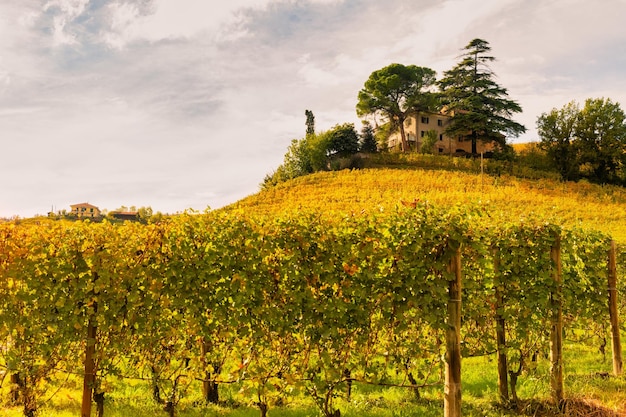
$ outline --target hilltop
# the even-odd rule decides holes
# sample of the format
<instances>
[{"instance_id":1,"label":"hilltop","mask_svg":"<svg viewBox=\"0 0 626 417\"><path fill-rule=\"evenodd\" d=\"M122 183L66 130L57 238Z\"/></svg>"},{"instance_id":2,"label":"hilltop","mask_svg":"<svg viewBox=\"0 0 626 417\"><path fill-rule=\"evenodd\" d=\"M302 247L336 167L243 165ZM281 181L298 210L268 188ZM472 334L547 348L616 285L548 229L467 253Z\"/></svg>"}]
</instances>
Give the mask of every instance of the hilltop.
<instances>
[{"instance_id":1,"label":"hilltop","mask_svg":"<svg viewBox=\"0 0 626 417\"><path fill-rule=\"evenodd\" d=\"M483 209L495 222L518 221L532 217L571 227L597 230L612 235L619 243L626 244L626 189L618 186L592 184L585 181L575 182L562 182L552 173L534 170L522 166L488 160L484 161L481 175L481 161L477 160L423 155L386 154L373 156L361 161L362 169L320 172L298 178L270 187L229 206L225 210L239 209L251 213L278 215L292 211L318 211L327 216L334 216L393 210L400 206L420 202L442 206L463 206Z\"/></svg>"}]
</instances>

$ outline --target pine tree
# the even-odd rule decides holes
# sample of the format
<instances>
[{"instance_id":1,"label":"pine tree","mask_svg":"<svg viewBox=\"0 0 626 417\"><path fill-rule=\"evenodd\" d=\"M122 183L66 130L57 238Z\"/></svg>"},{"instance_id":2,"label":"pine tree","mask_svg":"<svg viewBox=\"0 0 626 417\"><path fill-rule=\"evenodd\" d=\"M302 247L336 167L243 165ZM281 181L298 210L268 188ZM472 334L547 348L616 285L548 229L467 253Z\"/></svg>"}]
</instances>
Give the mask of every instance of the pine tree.
<instances>
[{"instance_id":1,"label":"pine tree","mask_svg":"<svg viewBox=\"0 0 626 417\"><path fill-rule=\"evenodd\" d=\"M441 99L446 111L453 116L449 126L446 130L446 134L453 137L465 136L470 138L472 142L472 153L477 154L477 140L487 142L494 141L502 146L506 145L506 135L517 137L526 131L525 127L511 119L512 115L523 111L518 103L509 99L507 90L499 85L493 80L494 74L489 67L489 63L496 59L492 56L487 55L491 50L487 41L480 39L473 39L464 49L461 61L451 70L444 72L444 77L438 82L441 92Z\"/></svg>"},{"instance_id":2,"label":"pine tree","mask_svg":"<svg viewBox=\"0 0 626 417\"><path fill-rule=\"evenodd\" d=\"M376 139L374 133L374 129L368 121L363 121L363 126L360 135L360 151L362 152L373 153L377 151L377 144Z\"/></svg>"},{"instance_id":3,"label":"pine tree","mask_svg":"<svg viewBox=\"0 0 626 417\"><path fill-rule=\"evenodd\" d=\"M306 135L307 137L311 136L315 134L315 119L314 115L312 111L307 109L306 111L305 109L306 123Z\"/></svg>"}]
</instances>

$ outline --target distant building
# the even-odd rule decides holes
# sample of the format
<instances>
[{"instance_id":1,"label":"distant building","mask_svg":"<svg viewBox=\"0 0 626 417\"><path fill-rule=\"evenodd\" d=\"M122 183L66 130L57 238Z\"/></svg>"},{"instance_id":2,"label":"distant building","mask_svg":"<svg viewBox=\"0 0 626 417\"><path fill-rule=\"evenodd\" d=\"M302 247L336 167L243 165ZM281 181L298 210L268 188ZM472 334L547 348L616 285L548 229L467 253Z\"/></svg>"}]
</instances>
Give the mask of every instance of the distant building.
<instances>
[{"instance_id":1,"label":"distant building","mask_svg":"<svg viewBox=\"0 0 626 417\"><path fill-rule=\"evenodd\" d=\"M71 214L79 218L98 218L102 215L98 207L87 203L81 203L79 204L70 205L71 209Z\"/></svg>"},{"instance_id":2,"label":"distant building","mask_svg":"<svg viewBox=\"0 0 626 417\"><path fill-rule=\"evenodd\" d=\"M115 219L122 220L128 220L135 221L139 220L139 213L136 211L114 211L109 213L109 216Z\"/></svg>"},{"instance_id":3,"label":"distant building","mask_svg":"<svg viewBox=\"0 0 626 417\"><path fill-rule=\"evenodd\" d=\"M420 150L427 132L432 130L436 132L437 140L433 147L432 151L436 154L453 155L460 155L471 154L471 138L463 136L451 137L444 133L452 118L449 114L429 112L419 112L408 116L404 122L404 127L406 139L411 150ZM400 130L393 131L387 140L388 150L395 151L401 150L401 137ZM477 153L488 152L493 151L496 146L494 142L483 142L480 138L477 142Z\"/></svg>"}]
</instances>

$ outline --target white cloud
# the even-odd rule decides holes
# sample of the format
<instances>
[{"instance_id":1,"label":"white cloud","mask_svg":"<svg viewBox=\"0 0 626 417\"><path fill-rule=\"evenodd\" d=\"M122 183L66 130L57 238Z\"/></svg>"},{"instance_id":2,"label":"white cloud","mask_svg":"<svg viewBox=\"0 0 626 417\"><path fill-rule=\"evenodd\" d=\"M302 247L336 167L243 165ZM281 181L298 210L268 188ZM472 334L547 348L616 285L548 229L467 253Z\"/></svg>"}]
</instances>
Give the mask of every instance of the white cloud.
<instances>
[{"instance_id":1,"label":"white cloud","mask_svg":"<svg viewBox=\"0 0 626 417\"><path fill-rule=\"evenodd\" d=\"M90 0L49 0L43 7L44 12L49 10L58 9L64 17L65 16L68 20L72 20L82 14Z\"/></svg>"},{"instance_id":2,"label":"white cloud","mask_svg":"<svg viewBox=\"0 0 626 417\"><path fill-rule=\"evenodd\" d=\"M319 68L313 64L309 63L302 66L298 72L299 74L308 85L315 86L331 86L338 85L341 81L334 71L329 71Z\"/></svg>"},{"instance_id":3,"label":"white cloud","mask_svg":"<svg viewBox=\"0 0 626 417\"><path fill-rule=\"evenodd\" d=\"M105 40L114 47L120 48L133 41L142 40L153 42L170 39L184 38L188 39L196 36L205 35L211 38L218 38L224 40L231 40L241 36L238 28L241 18L239 11L250 8L261 9L268 4L270 0L231 0L227 2L208 2L204 0L154 0L149 6L139 7L137 3L131 2L114 2L108 6L111 16L111 31L105 34Z\"/></svg>"},{"instance_id":4,"label":"white cloud","mask_svg":"<svg viewBox=\"0 0 626 417\"><path fill-rule=\"evenodd\" d=\"M626 82L623 77L626 37L620 19L626 12L625 1L609 0L602 7L580 0L505 0L446 0L438 2L427 0L350 1L332 0L235 0L224 2L193 0L114 0L105 2L23 0L0 2L0 129L3 133L3 155L7 155L0 168L0 216L23 215L46 212L53 203L60 209L82 200L110 209L125 205L149 205L159 211L174 212L190 208L219 207L256 191L264 176L280 163L290 140L305 135L304 109L314 110L318 132L348 121L361 128L355 113L356 95L371 72L393 62L432 67L441 73L456 63L462 47L477 36L489 41L497 60L493 65L498 80L525 109L518 119L531 130L526 138L535 139L534 122L540 113L574 100L603 95L626 105Z\"/></svg>"},{"instance_id":5,"label":"white cloud","mask_svg":"<svg viewBox=\"0 0 626 417\"><path fill-rule=\"evenodd\" d=\"M66 45L74 45L78 43L76 35L67 29L67 27L72 21L83 13L90 0L50 0L44 5L43 10L45 12L55 12L58 10L59 14L56 14L53 18L53 43L55 46Z\"/></svg>"}]
</instances>

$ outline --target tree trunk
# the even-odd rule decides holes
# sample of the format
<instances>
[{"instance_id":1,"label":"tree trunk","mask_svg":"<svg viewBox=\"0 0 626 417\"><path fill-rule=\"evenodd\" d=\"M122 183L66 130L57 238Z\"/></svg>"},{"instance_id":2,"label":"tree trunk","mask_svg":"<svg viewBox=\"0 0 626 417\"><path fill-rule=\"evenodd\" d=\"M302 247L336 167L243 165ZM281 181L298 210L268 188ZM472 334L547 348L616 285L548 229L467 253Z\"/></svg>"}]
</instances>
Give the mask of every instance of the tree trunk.
<instances>
[{"instance_id":1,"label":"tree trunk","mask_svg":"<svg viewBox=\"0 0 626 417\"><path fill-rule=\"evenodd\" d=\"M476 156L477 154L477 140L478 140L476 131L472 131L471 138L471 151L473 156Z\"/></svg>"},{"instance_id":2,"label":"tree trunk","mask_svg":"<svg viewBox=\"0 0 626 417\"><path fill-rule=\"evenodd\" d=\"M406 135L404 127L404 120L399 120L400 129L401 137L401 142L402 152L407 152L409 151L409 147L408 142L406 139Z\"/></svg>"},{"instance_id":3,"label":"tree trunk","mask_svg":"<svg viewBox=\"0 0 626 417\"><path fill-rule=\"evenodd\" d=\"M165 404L164 411L168 412L168 417L175 417L175 410L177 402L178 390L178 377L173 381L172 387L169 398Z\"/></svg>"},{"instance_id":4,"label":"tree trunk","mask_svg":"<svg viewBox=\"0 0 626 417\"><path fill-rule=\"evenodd\" d=\"M13 373L10 377L11 384L10 393L10 402L14 405L19 404L20 398L20 392L23 388L23 383L20 377L19 373Z\"/></svg>"},{"instance_id":5,"label":"tree trunk","mask_svg":"<svg viewBox=\"0 0 626 417\"><path fill-rule=\"evenodd\" d=\"M160 394L160 389L158 384L159 380L159 375L154 365L152 365L151 368L152 377L151 381L152 389L152 396L154 401L158 404L163 404L164 402Z\"/></svg>"},{"instance_id":6,"label":"tree trunk","mask_svg":"<svg viewBox=\"0 0 626 417\"><path fill-rule=\"evenodd\" d=\"M219 397L218 384L212 380L211 372L206 372L204 380L202 382L202 391L204 400L208 403L213 404L219 404ZM209 352L210 348L210 344L205 337L201 341L201 359L202 363L206 366L206 356ZM218 375L220 371L220 365L215 363L213 365L213 375Z\"/></svg>"},{"instance_id":7,"label":"tree trunk","mask_svg":"<svg viewBox=\"0 0 626 417\"><path fill-rule=\"evenodd\" d=\"M343 375L346 381L347 387L347 400L350 401L351 395L352 381L351 376L351 372L348 368L344 369Z\"/></svg>"},{"instance_id":8,"label":"tree trunk","mask_svg":"<svg viewBox=\"0 0 626 417\"><path fill-rule=\"evenodd\" d=\"M420 394L417 380L416 380L411 372L408 372L407 377L409 381L412 385L411 390L412 388L415 398L415 399L419 400L421 398Z\"/></svg>"},{"instance_id":9,"label":"tree trunk","mask_svg":"<svg viewBox=\"0 0 626 417\"><path fill-rule=\"evenodd\" d=\"M31 400L28 401L28 402L24 404L23 413L25 417L35 417L37 412L37 408Z\"/></svg>"},{"instance_id":10,"label":"tree trunk","mask_svg":"<svg viewBox=\"0 0 626 417\"><path fill-rule=\"evenodd\" d=\"M164 411L168 414L168 417L175 417L175 407L172 401L167 401L164 407Z\"/></svg>"},{"instance_id":11,"label":"tree trunk","mask_svg":"<svg viewBox=\"0 0 626 417\"><path fill-rule=\"evenodd\" d=\"M511 391L512 402L515 404L519 403L518 402L518 397L516 389L517 381L519 374L519 373L511 371L510 374L510 379L509 379Z\"/></svg>"},{"instance_id":12,"label":"tree trunk","mask_svg":"<svg viewBox=\"0 0 626 417\"><path fill-rule=\"evenodd\" d=\"M20 392L20 397L23 403L23 413L25 417L35 417L37 410L37 403L35 394L31 388L31 384L27 377L25 377L21 379Z\"/></svg>"},{"instance_id":13,"label":"tree trunk","mask_svg":"<svg viewBox=\"0 0 626 417\"><path fill-rule=\"evenodd\" d=\"M30 388L27 377L21 377L19 373L13 373L10 378L11 384L12 384L9 395L11 405L22 405L24 417L34 417L37 411L37 407L35 395Z\"/></svg>"},{"instance_id":14,"label":"tree trunk","mask_svg":"<svg viewBox=\"0 0 626 417\"><path fill-rule=\"evenodd\" d=\"M218 384L213 381L204 381L203 384L204 398L207 403L215 404L219 404L219 397Z\"/></svg>"},{"instance_id":15,"label":"tree trunk","mask_svg":"<svg viewBox=\"0 0 626 417\"><path fill-rule=\"evenodd\" d=\"M104 417L104 407L105 393L103 392L98 392L94 394L94 401L96 404L96 416L99 417Z\"/></svg>"},{"instance_id":16,"label":"tree trunk","mask_svg":"<svg viewBox=\"0 0 626 417\"><path fill-rule=\"evenodd\" d=\"M340 409L333 409L333 396L334 398L333 392L334 388L330 388L330 390L326 392L323 405L323 409L322 411L325 417L341 417Z\"/></svg>"}]
</instances>

